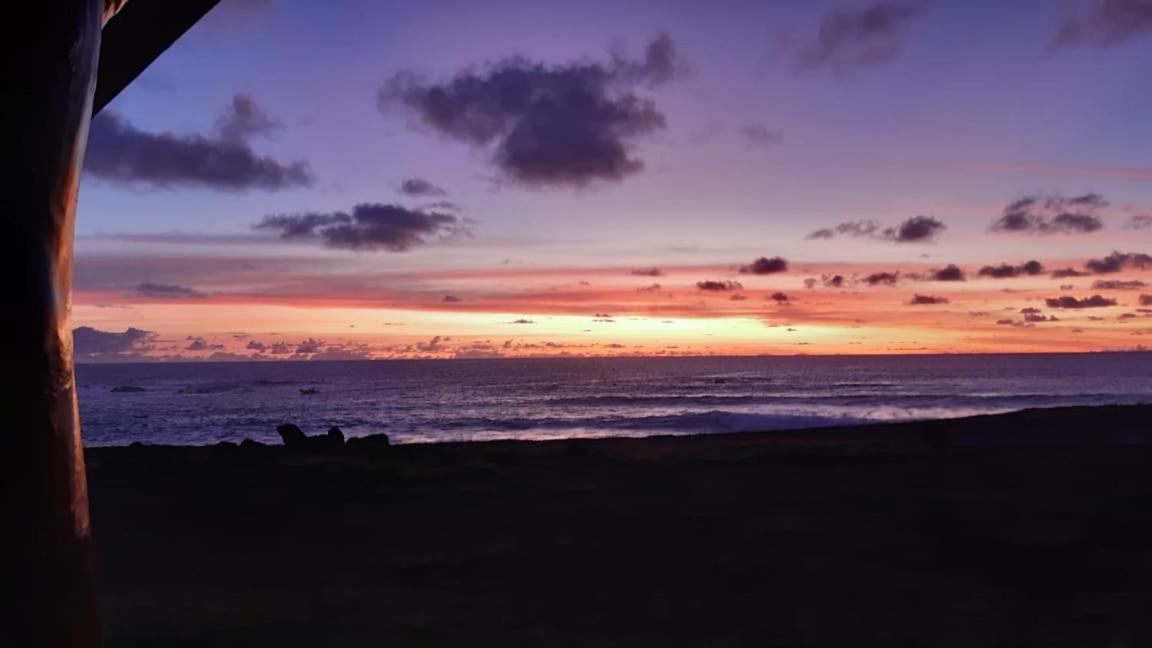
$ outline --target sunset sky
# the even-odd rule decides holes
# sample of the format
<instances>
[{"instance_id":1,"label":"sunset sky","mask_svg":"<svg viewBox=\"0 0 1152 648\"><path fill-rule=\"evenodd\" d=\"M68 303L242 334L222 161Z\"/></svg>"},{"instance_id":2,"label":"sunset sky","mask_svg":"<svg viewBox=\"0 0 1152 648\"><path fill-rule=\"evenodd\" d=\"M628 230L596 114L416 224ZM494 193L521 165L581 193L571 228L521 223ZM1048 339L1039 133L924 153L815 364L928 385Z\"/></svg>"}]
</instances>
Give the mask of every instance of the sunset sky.
<instances>
[{"instance_id":1,"label":"sunset sky","mask_svg":"<svg viewBox=\"0 0 1152 648\"><path fill-rule=\"evenodd\" d=\"M1142 0L735 1L514 1L225 0L92 122L77 220L74 314L77 360L444 358L506 356L1091 351L1152 347L1152 3Z\"/></svg>"}]
</instances>

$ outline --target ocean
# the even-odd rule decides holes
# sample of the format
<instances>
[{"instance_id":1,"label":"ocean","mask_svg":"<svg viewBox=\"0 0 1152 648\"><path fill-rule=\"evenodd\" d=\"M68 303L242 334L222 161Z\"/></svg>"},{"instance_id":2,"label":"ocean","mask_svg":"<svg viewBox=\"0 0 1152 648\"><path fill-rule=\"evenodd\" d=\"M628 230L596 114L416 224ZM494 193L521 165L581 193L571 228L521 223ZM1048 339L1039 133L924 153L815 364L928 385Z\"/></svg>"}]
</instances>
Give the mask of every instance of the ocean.
<instances>
[{"instance_id":1,"label":"ocean","mask_svg":"<svg viewBox=\"0 0 1152 648\"><path fill-rule=\"evenodd\" d=\"M137 441L154 444L199 445L246 439L279 443L275 426L291 421L313 435L338 425L348 437L387 432L394 443L503 439L539 439L763 431L873 422L955 417L1050 406L1152 403L1152 352L1079 354L807 357L573 358L413 361L95 364L77 366L77 381L84 440L88 446L122 445Z\"/></svg>"}]
</instances>

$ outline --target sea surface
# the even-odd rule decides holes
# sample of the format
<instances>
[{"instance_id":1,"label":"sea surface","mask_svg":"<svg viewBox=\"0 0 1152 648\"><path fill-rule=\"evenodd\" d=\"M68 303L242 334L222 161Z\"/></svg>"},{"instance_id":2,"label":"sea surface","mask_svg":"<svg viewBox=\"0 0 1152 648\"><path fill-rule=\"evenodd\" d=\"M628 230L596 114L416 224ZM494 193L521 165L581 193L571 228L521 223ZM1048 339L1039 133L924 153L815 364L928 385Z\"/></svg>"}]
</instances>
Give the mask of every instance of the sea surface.
<instances>
[{"instance_id":1,"label":"sea surface","mask_svg":"<svg viewBox=\"0 0 1152 648\"><path fill-rule=\"evenodd\" d=\"M199 445L247 439L279 443L276 425L292 421L312 435L338 425L348 437L387 432L394 443L500 439L537 439L761 431L874 422L955 417L1051 406L1152 403L1152 352L1043 355L534 359L405 361L117 364L77 366L77 378L84 441L91 446L143 443Z\"/></svg>"}]
</instances>

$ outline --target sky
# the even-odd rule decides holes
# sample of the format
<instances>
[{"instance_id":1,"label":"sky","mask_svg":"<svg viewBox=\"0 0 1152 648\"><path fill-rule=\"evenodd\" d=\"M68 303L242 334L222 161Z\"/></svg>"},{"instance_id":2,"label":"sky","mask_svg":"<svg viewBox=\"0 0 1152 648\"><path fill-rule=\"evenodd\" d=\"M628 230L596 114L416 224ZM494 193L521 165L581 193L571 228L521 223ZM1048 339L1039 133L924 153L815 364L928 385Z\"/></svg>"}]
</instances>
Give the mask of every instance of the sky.
<instances>
[{"instance_id":1,"label":"sky","mask_svg":"<svg viewBox=\"0 0 1152 648\"><path fill-rule=\"evenodd\" d=\"M1144 0L635 1L512 1L225 0L97 116L91 125L77 216L73 318L80 362L647 355L703 355L1047 352L1125 350L1152 346L1152 3Z\"/></svg>"}]
</instances>

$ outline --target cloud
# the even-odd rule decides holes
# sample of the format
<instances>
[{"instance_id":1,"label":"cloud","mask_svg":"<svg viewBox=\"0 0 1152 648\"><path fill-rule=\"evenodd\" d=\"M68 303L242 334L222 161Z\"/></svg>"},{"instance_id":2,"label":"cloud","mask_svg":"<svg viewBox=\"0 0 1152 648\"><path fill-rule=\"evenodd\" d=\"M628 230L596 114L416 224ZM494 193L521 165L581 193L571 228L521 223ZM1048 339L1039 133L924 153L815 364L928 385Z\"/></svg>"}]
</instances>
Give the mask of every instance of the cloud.
<instances>
[{"instance_id":1,"label":"cloud","mask_svg":"<svg viewBox=\"0 0 1152 648\"><path fill-rule=\"evenodd\" d=\"M965 281L966 277L964 271L959 267L954 264L948 264L945 268L934 270L929 274L932 281Z\"/></svg>"},{"instance_id":2,"label":"cloud","mask_svg":"<svg viewBox=\"0 0 1152 648\"><path fill-rule=\"evenodd\" d=\"M253 350L258 353L262 353L269 349L268 345L262 342L255 340L250 340L247 344L245 348L249 350Z\"/></svg>"},{"instance_id":3,"label":"cloud","mask_svg":"<svg viewBox=\"0 0 1152 648\"><path fill-rule=\"evenodd\" d=\"M1056 42L1061 45L1090 45L1106 47L1115 45L1143 35L1152 35L1152 4L1145 0L1095 0L1093 8L1087 13L1069 16L1057 32Z\"/></svg>"},{"instance_id":4,"label":"cloud","mask_svg":"<svg viewBox=\"0 0 1152 648\"><path fill-rule=\"evenodd\" d=\"M765 148L775 147L783 142L783 137L777 132L769 129L763 125L752 124L742 127L741 132L749 144L756 147Z\"/></svg>"},{"instance_id":5,"label":"cloud","mask_svg":"<svg viewBox=\"0 0 1152 648\"><path fill-rule=\"evenodd\" d=\"M1152 306L1152 295L1145 295L1141 294L1139 298L1139 302L1141 306Z\"/></svg>"},{"instance_id":6,"label":"cloud","mask_svg":"<svg viewBox=\"0 0 1152 648\"><path fill-rule=\"evenodd\" d=\"M449 294L444 296L441 301L444 303L459 303L463 301L459 296Z\"/></svg>"},{"instance_id":7,"label":"cloud","mask_svg":"<svg viewBox=\"0 0 1152 648\"><path fill-rule=\"evenodd\" d=\"M634 140L665 128L666 120L653 101L635 94L637 87L660 85L676 77L683 68L670 37L663 35L648 45L643 61L629 61L617 56L608 64L582 62L553 66L512 57L481 70L469 68L443 84L430 84L411 72L401 72L391 78L378 92L378 106L382 112L397 104L413 112L421 124L447 137L477 147L490 155L490 161L505 179L530 187L582 187L597 181L618 181L641 170L644 163L634 155Z\"/></svg>"},{"instance_id":8,"label":"cloud","mask_svg":"<svg viewBox=\"0 0 1152 648\"><path fill-rule=\"evenodd\" d=\"M276 190L313 185L313 178L307 163L300 161L285 163L257 155L243 139L267 128L259 125L257 116L237 114L235 101L221 121L222 134L215 137L142 132L121 116L106 109L92 118L84 170L91 176L116 183L164 188L179 187L198 187L229 191L240 191L252 189Z\"/></svg>"},{"instance_id":9,"label":"cloud","mask_svg":"<svg viewBox=\"0 0 1152 648\"><path fill-rule=\"evenodd\" d=\"M449 195L447 191L425 179L419 178L410 178L404 180L399 187L399 191L404 194L409 196L428 197L440 197Z\"/></svg>"},{"instance_id":10,"label":"cloud","mask_svg":"<svg viewBox=\"0 0 1152 648\"><path fill-rule=\"evenodd\" d=\"M522 324L520 325L529 324L535 324L534 320L523 318L519 318L508 323L515 324Z\"/></svg>"},{"instance_id":11,"label":"cloud","mask_svg":"<svg viewBox=\"0 0 1152 648\"><path fill-rule=\"evenodd\" d=\"M1089 273L1074 269L1075 268L1064 268L1055 270L1051 274L1052 278L1059 279L1076 277L1087 276Z\"/></svg>"},{"instance_id":12,"label":"cloud","mask_svg":"<svg viewBox=\"0 0 1152 648\"><path fill-rule=\"evenodd\" d=\"M189 287L171 284L163 284L148 282L137 284L136 289L137 294L147 297L176 299L187 298L197 298L204 297L205 294Z\"/></svg>"},{"instance_id":13,"label":"cloud","mask_svg":"<svg viewBox=\"0 0 1152 648\"><path fill-rule=\"evenodd\" d=\"M1095 274L1106 274L1118 272L1125 269L1152 269L1152 256L1141 253L1122 253L1114 250L1110 255L1100 259L1091 259L1085 263L1085 268Z\"/></svg>"},{"instance_id":14,"label":"cloud","mask_svg":"<svg viewBox=\"0 0 1152 648\"><path fill-rule=\"evenodd\" d=\"M855 237L873 237L880 231L881 226L878 222L869 220L863 221L845 222L838 225L833 228L825 228L819 229L809 234L805 239L812 240L825 240L834 238L838 235L843 235Z\"/></svg>"},{"instance_id":15,"label":"cloud","mask_svg":"<svg viewBox=\"0 0 1152 648\"><path fill-rule=\"evenodd\" d=\"M752 263L739 268L739 272L743 274L755 274L759 275L779 273L787 271L788 267L787 261L780 256L770 258L762 257L757 259Z\"/></svg>"},{"instance_id":16,"label":"cloud","mask_svg":"<svg viewBox=\"0 0 1152 648\"><path fill-rule=\"evenodd\" d=\"M921 215L906 220L895 229L891 228L885 230L884 235L886 239L898 242L924 242L932 240L947 227L942 222L935 218Z\"/></svg>"},{"instance_id":17,"label":"cloud","mask_svg":"<svg viewBox=\"0 0 1152 648\"><path fill-rule=\"evenodd\" d=\"M120 333L102 331L88 326L82 326L73 330L73 348L76 358L100 358L134 356L154 348L155 333L135 328L129 328Z\"/></svg>"},{"instance_id":18,"label":"cloud","mask_svg":"<svg viewBox=\"0 0 1152 648\"><path fill-rule=\"evenodd\" d=\"M1137 280L1098 280L1092 283L1092 290L1137 290L1146 288L1148 284L1143 281Z\"/></svg>"},{"instance_id":19,"label":"cloud","mask_svg":"<svg viewBox=\"0 0 1152 648\"><path fill-rule=\"evenodd\" d=\"M870 286L883 285L895 285L899 279L899 272L877 272L866 276L861 280Z\"/></svg>"},{"instance_id":20,"label":"cloud","mask_svg":"<svg viewBox=\"0 0 1152 648\"><path fill-rule=\"evenodd\" d=\"M1132 217L1125 226L1126 229L1141 230L1148 229L1152 229L1152 214L1142 214L1132 216Z\"/></svg>"},{"instance_id":21,"label":"cloud","mask_svg":"<svg viewBox=\"0 0 1152 648\"><path fill-rule=\"evenodd\" d=\"M984 266L978 272L978 276L995 279L1012 278L1023 276L1035 276L1044 273L1044 266L1039 262L1035 260L1031 260L1019 265L1011 265L1004 263L997 266Z\"/></svg>"},{"instance_id":22,"label":"cloud","mask_svg":"<svg viewBox=\"0 0 1152 648\"><path fill-rule=\"evenodd\" d=\"M325 344L324 342L313 338L308 338L297 345L295 352L298 355L308 355L318 353Z\"/></svg>"},{"instance_id":23,"label":"cloud","mask_svg":"<svg viewBox=\"0 0 1152 648\"><path fill-rule=\"evenodd\" d=\"M1107 307L1116 305L1116 300L1103 297L1099 295L1095 295L1091 297L1078 299L1070 296L1064 296L1056 298L1049 298L1045 300L1046 304L1051 308L1077 309Z\"/></svg>"},{"instance_id":24,"label":"cloud","mask_svg":"<svg viewBox=\"0 0 1152 648\"><path fill-rule=\"evenodd\" d=\"M696 282L696 286L699 290L716 292L723 291L739 290L743 288L742 283L735 281L712 281L700 281Z\"/></svg>"},{"instance_id":25,"label":"cloud","mask_svg":"<svg viewBox=\"0 0 1152 648\"><path fill-rule=\"evenodd\" d=\"M1103 228L1103 222L1096 212L1109 204L1099 194L1089 193L1069 198L1054 196L1043 198L1036 196L1026 196L1011 203L1004 208L1002 215L991 224L990 230L996 232L1037 234L1035 235L1091 233Z\"/></svg>"},{"instance_id":26,"label":"cloud","mask_svg":"<svg viewBox=\"0 0 1152 648\"><path fill-rule=\"evenodd\" d=\"M360 251L386 250L398 252L426 244L428 237L449 235L463 231L460 220L455 216L438 212L410 209L396 205L365 203L355 206L350 214L345 212L269 215L253 227L257 229L277 231L282 239L320 239L327 247Z\"/></svg>"},{"instance_id":27,"label":"cloud","mask_svg":"<svg viewBox=\"0 0 1152 648\"><path fill-rule=\"evenodd\" d=\"M825 15L813 40L794 49L793 65L796 70L815 70L825 68L840 72L881 64L894 60L902 51L908 24L921 13L921 2L885 1L857 9L838 9Z\"/></svg>"},{"instance_id":28,"label":"cloud","mask_svg":"<svg viewBox=\"0 0 1152 648\"><path fill-rule=\"evenodd\" d=\"M790 302L790 297L786 294L782 292L775 292L768 297L775 301L779 304L786 304Z\"/></svg>"},{"instance_id":29,"label":"cloud","mask_svg":"<svg viewBox=\"0 0 1152 648\"><path fill-rule=\"evenodd\" d=\"M838 289L844 287L847 280L844 276L838 274L836 275L821 275L820 282L824 287Z\"/></svg>"},{"instance_id":30,"label":"cloud","mask_svg":"<svg viewBox=\"0 0 1152 648\"><path fill-rule=\"evenodd\" d=\"M243 143L256 136L267 136L283 127L281 123L271 117L258 106L251 97L245 94L238 94L233 97L232 102L217 120L216 127L221 140L228 142Z\"/></svg>"},{"instance_id":31,"label":"cloud","mask_svg":"<svg viewBox=\"0 0 1152 648\"><path fill-rule=\"evenodd\" d=\"M910 305L937 305L950 303L950 300L944 297L917 294L907 303Z\"/></svg>"},{"instance_id":32,"label":"cloud","mask_svg":"<svg viewBox=\"0 0 1152 648\"><path fill-rule=\"evenodd\" d=\"M842 236L848 236L856 238L868 238L876 240L901 243L931 242L948 227L941 220L929 216L919 215L908 219L896 226L884 228L878 221L867 220L841 223L832 228L817 229L806 236L806 240L827 240Z\"/></svg>"},{"instance_id":33,"label":"cloud","mask_svg":"<svg viewBox=\"0 0 1152 648\"><path fill-rule=\"evenodd\" d=\"M649 268L633 269L630 273L631 275L636 276L658 277L663 276L663 272L660 268L654 267Z\"/></svg>"},{"instance_id":34,"label":"cloud","mask_svg":"<svg viewBox=\"0 0 1152 648\"><path fill-rule=\"evenodd\" d=\"M201 337L197 337L195 338L191 338L191 341L185 350L194 351L206 351L213 350L217 351L225 349L224 345L218 344L211 344Z\"/></svg>"}]
</instances>

